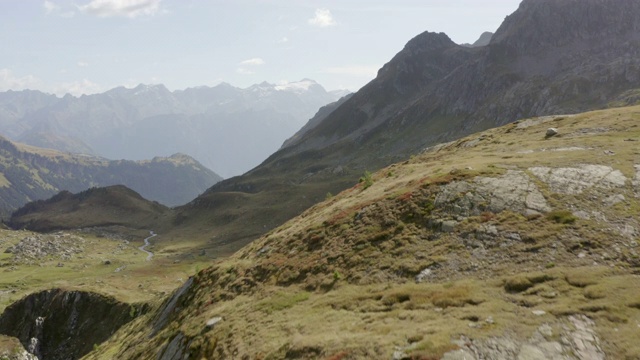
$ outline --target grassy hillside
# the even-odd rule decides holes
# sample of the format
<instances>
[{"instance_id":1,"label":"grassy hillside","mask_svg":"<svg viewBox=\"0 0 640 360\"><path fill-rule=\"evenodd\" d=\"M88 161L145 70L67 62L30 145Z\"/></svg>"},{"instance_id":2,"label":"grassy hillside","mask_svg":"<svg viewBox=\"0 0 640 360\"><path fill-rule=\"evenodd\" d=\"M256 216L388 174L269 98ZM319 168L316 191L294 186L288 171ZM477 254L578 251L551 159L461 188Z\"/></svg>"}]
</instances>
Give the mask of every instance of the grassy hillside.
<instances>
[{"instance_id":1,"label":"grassy hillside","mask_svg":"<svg viewBox=\"0 0 640 360\"><path fill-rule=\"evenodd\" d=\"M72 229L96 227L121 226L134 229L154 229L158 223L163 223L170 214L170 209L156 202L152 202L143 198L137 193L121 185L117 185L104 188L94 188L75 194L64 191L47 200L42 200L30 203L15 211L7 224L14 229L28 229L34 231L45 232L64 229Z\"/></svg>"},{"instance_id":2,"label":"grassy hillside","mask_svg":"<svg viewBox=\"0 0 640 360\"><path fill-rule=\"evenodd\" d=\"M86 358L91 359L118 358L122 359L166 357L280 359L463 359L490 358L635 359L640 357L637 335L640 322L638 223L640 187L640 106L578 114L528 119L425 150L405 162L391 165L285 223L224 261L201 271L153 312L126 326ZM551 126L559 131L554 137L545 135Z\"/></svg>"}]
</instances>

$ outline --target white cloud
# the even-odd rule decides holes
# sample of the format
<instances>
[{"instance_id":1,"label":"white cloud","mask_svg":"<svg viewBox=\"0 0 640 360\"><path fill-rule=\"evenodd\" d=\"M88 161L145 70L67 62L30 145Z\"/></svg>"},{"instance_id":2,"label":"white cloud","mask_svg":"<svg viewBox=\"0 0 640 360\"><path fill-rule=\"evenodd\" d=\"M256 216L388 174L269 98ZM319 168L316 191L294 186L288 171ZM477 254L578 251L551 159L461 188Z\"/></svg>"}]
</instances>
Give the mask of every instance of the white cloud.
<instances>
[{"instance_id":1,"label":"white cloud","mask_svg":"<svg viewBox=\"0 0 640 360\"><path fill-rule=\"evenodd\" d=\"M246 75L250 75L255 74L255 72L245 68L240 67L235 71L239 74Z\"/></svg>"},{"instance_id":2,"label":"white cloud","mask_svg":"<svg viewBox=\"0 0 640 360\"><path fill-rule=\"evenodd\" d=\"M377 74L379 66L344 66L340 67L332 67L328 68L323 71L325 73L331 74L348 75L361 77L365 77L374 78Z\"/></svg>"},{"instance_id":3,"label":"white cloud","mask_svg":"<svg viewBox=\"0 0 640 360\"><path fill-rule=\"evenodd\" d=\"M325 27L334 26L338 23L334 20L330 10L320 8L315 10L315 17L308 20L308 23L311 25L321 27Z\"/></svg>"},{"instance_id":4,"label":"white cloud","mask_svg":"<svg viewBox=\"0 0 640 360\"><path fill-rule=\"evenodd\" d=\"M13 74L10 69L3 68L5 69L0 69L0 91L15 90L17 91L27 89L35 89L41 86L42 84L41 80L36 77L32 75L28 75L23 77L18 77Z\"/></svg>"},{"instance_id":5,"label":"white cloud","mask_svg":"<svg viewBox=\"0 0 640 360\"><path fill-rule=\"evenodd\" d=\"M46 14L50 14L54 12L55 11L59 11L60 9L60 7L51 1L45 0L43 4Z\"/></svg>"},{"instance_id":6,"label":"white cloud","mask_svg":"<svg viewBox=\"0 0 640 360\"><path fill-rule=\"evenodd\" d=\"M287 37L283 37L276 42L278 43L285 43L289 42L289 38Z\"/></svg>"},{"instance_id":7,"label":"white cloud","mask_svg":"<svg viewBox=\"0 0 640 360\"><path fill-rule=\"evenodd\" d=\"M75 96L86 95L104 92L101 86L86 79L82 79L84 80L68 83L64 83L56 85L53 90L55 94L60 96L64 95L68 93Z\"/></svg>"},{"instance_id":8,"label":"white cloud","mask_svg":"<svg viewBox=\"0 0 640 360\"><path fill-rule=\"evenodd\" d=\"M253 58L251 59L245 60L241 62L240 61L240 65L253 66L257 66L266 64L265 63L265 61L261 58Z\"/></svg>"},{"instance_id":9,"label":"white cloud","mask_svg":"<svg viewBox=\"0 0 640 360\"><path fill-rule=\"evenodd\" d=\"M161 9L160 4L161 0L92 0L91 2L85 5L79 6L80 10L86 13L100 17L110 17L117 16L133 18L140 16L151 16L156 14Z\"/></svg>"},{"instance_id":10,"label":"white cloud","mask_svg":"<svg viewBox=\"0 0 640 360\"><path fill-rule=\"evenodd\" d=\"M79 61L77 64L78 67L87 67L90 65L87 62L83 61Z\"/></svg>"}]
</instances>

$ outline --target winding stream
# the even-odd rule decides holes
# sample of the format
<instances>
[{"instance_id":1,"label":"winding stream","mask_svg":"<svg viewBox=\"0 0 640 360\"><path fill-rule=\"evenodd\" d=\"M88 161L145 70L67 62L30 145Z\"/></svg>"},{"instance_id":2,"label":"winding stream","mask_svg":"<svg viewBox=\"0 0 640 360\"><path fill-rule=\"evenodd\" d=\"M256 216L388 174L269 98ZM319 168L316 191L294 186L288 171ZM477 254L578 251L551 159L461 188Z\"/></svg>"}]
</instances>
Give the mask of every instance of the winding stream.
<instances>
[{"instance_id":1,"label":"winding stream","mask_svg":"<svg viewBox=\"0 0 640 360\"><path fill-rule=\"evenodd\" d=\"M154 255L153 253L147 250L146 249L147 246L150 246L150 244L149 240L157 235L154 231L150 231L150 236L144 239L144 245L139 247L138 249L141 251L146 253L147 255L146 261L150 261Z\"/></svg>"}]
</instances>

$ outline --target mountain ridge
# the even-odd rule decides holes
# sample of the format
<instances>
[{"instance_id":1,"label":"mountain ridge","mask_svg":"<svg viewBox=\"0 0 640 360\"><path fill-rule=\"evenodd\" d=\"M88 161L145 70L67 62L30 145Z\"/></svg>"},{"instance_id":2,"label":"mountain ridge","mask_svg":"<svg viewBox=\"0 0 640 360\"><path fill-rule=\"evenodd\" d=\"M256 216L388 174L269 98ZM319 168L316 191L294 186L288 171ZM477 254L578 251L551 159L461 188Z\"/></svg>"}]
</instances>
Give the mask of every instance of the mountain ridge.
<instances>
[{"instance_id":1,"label":"mountain ridge","mask_svg":"<svg viewBox=\"0 0 640 360\"><path fill-rule=\"evenodd\" d=\"M184 230L193 225L217 239L209 246L237 241L236 250L265 229L269 229L323 199L326 193L337 193L357 181L367 170L371 171L405 159L424 148L527 117L551 114L574 113L607 107L623 98L632 99L640 86L640 57L629 56L640 52L639 36L635 31L615 32L621 36L603 38L600 30L610 25L625 30L633 27L614 24L617 20L608 16L586 11L597 19L592 24L595 30L584 33L569 32L558 36L579 37L582 44L591 40L591 47L576 49L570 44L561 51L553 44L541 41L540 46L547 46L538 59L508 49L512 41L504 34L517 33L519 18L537 15L535 1L525 0L522 5L500 29L501 36L494 37L486 47L468 48L453 43L446 34L425 32L410 40L402 50L378 72L377 77L333 111L317 125L296 139L294 144L280 149L245 175L228 179L213 186L197 199L177 210L182 220L176 232ZM240 201L236 205L248 210L234 221L246 226L241 230L231 223L212 220L220 216L207 210L207 206L230 192L240 192L252 198L251 204ZM581 18L583 13L566 6L561 2L545 1L541 8L556 11L555 17ZM622 0L609 2L618 8L608 13L627 12L640 15L636 2ZM597 8L601 0L586 0L578 3L581 8ZM206 215L217 227L202 226L201 220ZM259 219L260 225L246 227L247 219ZM270 209L267 204L283 204ZM580 36L598 34L589 39ZM532 32L539 31L534 27L527 27Z\"/></svg>"}]
</instances>

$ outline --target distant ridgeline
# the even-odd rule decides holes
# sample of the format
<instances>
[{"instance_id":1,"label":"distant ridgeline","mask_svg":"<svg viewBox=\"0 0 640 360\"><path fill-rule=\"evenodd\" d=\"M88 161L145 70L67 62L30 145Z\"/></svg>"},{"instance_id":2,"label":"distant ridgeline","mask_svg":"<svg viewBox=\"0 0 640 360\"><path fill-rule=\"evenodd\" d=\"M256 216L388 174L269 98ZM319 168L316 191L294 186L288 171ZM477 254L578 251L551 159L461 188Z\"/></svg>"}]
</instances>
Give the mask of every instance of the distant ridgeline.
<instances>
[{"instance_id":1,"label":"distant ridgeline","mask_svg":"<svg viewBox=\"0 0 640 360\"><path fill-rule=\"evenodd\" d=\"M48 198L63 190L79 192L92 187L122 184L138 192L147 199L154 200L169 206L175 206L189 201L212 185L221 180L219 176L186 155L177 154L167 158L158 157L148 161L111 161L97 157L65 153L47 149L42 149L14 143L0 136L0 215L5 219L13 211L29 202Z\"/></svg>"}]
</instances>

